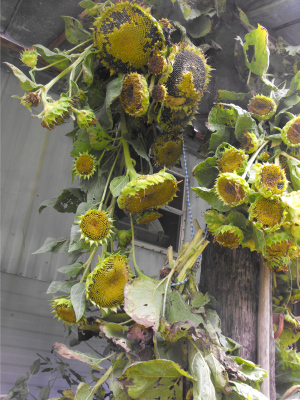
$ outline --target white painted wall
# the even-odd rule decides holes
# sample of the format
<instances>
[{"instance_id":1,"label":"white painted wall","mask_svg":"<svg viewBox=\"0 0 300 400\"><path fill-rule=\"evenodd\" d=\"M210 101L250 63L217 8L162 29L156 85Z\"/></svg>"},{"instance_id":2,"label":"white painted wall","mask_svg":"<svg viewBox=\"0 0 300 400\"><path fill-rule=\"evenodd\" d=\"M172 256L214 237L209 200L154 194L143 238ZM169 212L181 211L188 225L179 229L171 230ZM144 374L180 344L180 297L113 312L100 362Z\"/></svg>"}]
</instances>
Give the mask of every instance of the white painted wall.
<instances>
[{"instance_id":1,"label":"white painted wall","mask_svg":"<svg viewBox=\"0 0 300 400\"><path fill-rule=\"evenodd\" d=\"M1 320L2 385L0 394L5 394L19 376L24 375L29 366L36 358L36 352L47 356L55 341L69 343L64 337L63 325L54 320L47 301L52 297L45 294L50 281L62 279L62 275L56 269L69 263L66 255L48 253L35 255L31 254L41 246L47 237L68 237L74 214L64 214L63 218L53 208L45 208L40 216L38 210L41 202L57 195L65 188L71 186L71 176L72 160L69 155L71 148L71 139L64 136L73 126L65 124L51 132L42 128L39 120L31 117L29 112L15 99L10 98L14 94L22 96L23 92L13 74L2 70L1 104L2 108L1 129L2 138L1 157L1 286L2 305ZM163 265L165 255L137 247L136 252L137 264L148 274L156 277ZM197 218L202 228L204 227L203 214L206 208L205 203L196 198L195 192L190 191L190 196L193 218ZM195 157L188 153L187 160L189 172L199 162ZM190 241L191 237L189 221L189 216L186 221L185 241ZM106 343L96 339L92 341L101 353ZM82 364L76 364L76 369L88 376L88 369ZM44 374L39 374L32 382L43 384ZM191 186L197 186L195 179L189 176ZM86 352L87 346L82 343L80 349Z\"/></svg>"}]
</instances>

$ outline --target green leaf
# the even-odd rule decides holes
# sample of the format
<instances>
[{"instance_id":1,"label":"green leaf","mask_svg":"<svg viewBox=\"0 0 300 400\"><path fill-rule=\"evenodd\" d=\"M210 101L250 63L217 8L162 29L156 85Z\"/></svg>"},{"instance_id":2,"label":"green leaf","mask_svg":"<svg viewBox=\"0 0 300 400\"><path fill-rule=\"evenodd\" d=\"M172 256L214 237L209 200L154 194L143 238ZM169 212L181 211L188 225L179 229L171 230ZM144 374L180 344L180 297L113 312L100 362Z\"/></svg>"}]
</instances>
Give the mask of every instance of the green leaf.
<instances>
[{"instance_id":1,"label":"green leaf","mask_svg":"<svg viewBox=\"0 0 300 400\"><path fill-rule=\"evenodd\" d=\"M34 91L43 86L41 85L39 85L30 80L22 71L10 63L4 62L7 65L12 69L12 71L17 78L18 78L20 87L24 90L27 91Z\"/></svg>"},{"instance_id":2,"label":"green leaf","mask_svg":"<svg viewBox=\"0 0 300 400\"><path fill-rule=\"evenodd\" d=\"M192 376L182 369L179 365L172 361L168 360L152 360L150 361L132 363L117 380L123 387L123 390L133 399L154 400L152 399L159 398L162 400L169 400L181 398L182 396L181 390L178 385L180 378L185 377L189 379L194 380Z\"/></svg>"},{"instance_id":3,"label":"green leaf","mask_svg":"<svg viewBox=\"0 0 300 400\"><path fill-rule=\"evenodd\" d=\"M93 125L87 128L87 131L91 147L96 150L102 150L106 149L108 150L113 148L114 147L110 144L112 141L112 139L102 127L98 122L96 125Z\"/></svg>"},{"instance_id":4,"label":"green leaf","mask_svg":"<svg viewBox=\"0 0 300 400\"><path fill-rule=\"evenodd\" d=\"M258 134L258 130L257 125L254 119L252 118L250 113L242 109L242 113L239 113L236 123L235 128L235 133L234 131L236 138L240 141L242 141L243 136L246 130L247 131L251 133Z\"/></svg>"},{"instance_id":5,"label":"green leaf","mask_svg":"<svg viewBox=\"0 0 300 400\"><path fill-rule=\"evenodd\" d=\"M300 166L295 164L292 160L288 159L288 165L290 174L290 178L293 188L294 191L296 191L300 190Z\"/></svg>"},{"instance_id":6,"label":"green leaf","mask_svg":"<svg viewBox=\"0 0 300 400\"><path fill-rule=\"evenodd\" d=\"M239 107L235 105L229 104L219 103L212 108L209 114L208 119L208 123L210 131L217 131L221 128L231 127L231 128L235 127L236 122L238 115L238 113L244 111Z\"/></svg>"},{"instance_id":7,"label":"green leaf","mask_svg":"<svg viewBox=\"0 0 300 400\"><path fill-rule=\"evenodd\" d=\"M36 359L30 367L30 371L31 375L34 375L38 373L40 368L40 359L37 359L37 361Z\"/></svg>"},{"instance_id":8,"label":"green leaf","mask_svg":"<svg viewBox=\"0 0 300 400\"><path fill-rule=\"evenodd\" d=\"M194 19L188 24L187 29L188 34L192 37L196 39L204 36L208 34L211 30L212 25L211 23L211 19L206 15L202 15L198 18Z\"/></svg>"},{"instance_id":9,"label":"green leaf","mask_svg":"<svg viewBox=\"0 0 300 400\"><path fill-rule=\"evenodd\" d=\"M145 148L140 140L133 140L127 139L127 140L132 146L138 155L143 158L146 159L150 167L150 173L152 173L152 166L150 160L146 151Z\"/></svg>"},{"instance_id":10,"label":"green leaf","mask_svg":"<svg viewBox=\"0 0 300 400\"><path fill-rule=\"evenodd\" d=\"M104 107L106 112L106 116L107 116L112 126L112 117L110 107L114 100L115 101L120 95L122 90L124 78L125 78L125 75L121 75L108 83L107 88L105 102ZM102 124L102 122L101 113L100 114L100 118ZM108 129L111 127L109 125Z\"/></svg>"},{"instance_id":11,"label":"green leaf","mask_svg":"<svg viewBox=\"0 0 300 400\"><path fill-rule=\"evenodd\" d=\"M237 101L247 101L247 102L251 99L252 95L248 93L237 93L225 90L218 90L217 95L216 101L218 102Z\"/></svg>"},{"instance_id":12,"label":"green leaf","mask_svg":"<svg viewBox=\"0 0 300 400\"><path fill-rule=\"evenodd\" d=\"M74 400L87 400L88 398L92 398L91 392L93 388L88 383L84 383L82 382L78 385Z\"/></svg>"},{"instance_id":13,"label":"green leaf","mask_svg":"<svg viewBox=\"0 0 300 400\"><path fill-rule=\"evenodd\" d=\"M57 352L58 354L64 358L71 360L76 360L84 363L90 365L90 367L98 370L102 370L101 363L106 359L104 358L97 358L87 353L82 353L77 351L71 350L68 347L61 343L54 343L52 350L53 351Z\"/></svg>"},{"instance_id":14,"label":"green leaf","mask_svg":"<svg viewBox=\"0 0 300 400\"><path fill-rule=\"evenodd\" d=\"M102 174L100 179L96 179L93 183L89 188L87 194L87 202L89 203L96 204L100 202L102 198L103 193L106 181L106 177L103 175Z\"/></svg>"},{"instance_id":15,"label":"green leaf","mask_svg":"<svg viewBox=\"0 0 300 400\"><path fill-rule=\"evenodd\" d=\"M261 230L257 229L253 226L253 236L257 252L263 252L265 247L265 238L264 234Z\"/></svg>"},{"instance_id":16,"label":"green leaf","mask_svg":"<svg viewBox=\"0 0 300 400\"><path fill-rule=\"evenodd\" d=\"M230 382L233 386L232 385L232 390L239 395L242 399L253 400L268 400L268 398L260 392L259 391L244 383L240 383L235 381L230 381Z\"/></svg>"},{"instance_id":17,"label":"green leaf","mask_svg":"<svg viewBox=\"0 0 300 400\"><path fill-rule=\"evenodd\" d=\"M79 44L82 42L86 41L92 37L91 33L90 33L84 29L81 23L76 19L72 17L68 16L62 16L62 17L65 21L65 31L66 37L69 42L73 44Z\"/></svg>"},{"instance_id":18,"label":"green leaf","mask_svg":"<svg viewBox=\"0 0 300 400\"><path fill-rule=\"evenodd\" d=\"M88 84L90 84L93 82L94 70L94 55L93 53L89 53L85 58L82 65L83 77L83 81Z\"/></svg>"},{"instance_id":19,"label":"green leaf","mask_svg":"<svg viewBox=\"0 0 300 400\"><path fill-rule=\"evenodd\" d=\"M160 281L141 278L137 278L127 283L124 292L124 310L135 322L144 326L147 328L152 327L154 331L158 330L160 320L162 312L164 297L168 295L170 291L170 288L166 289L166 285L164 283L159 285Z\"/></svg>"},{"instance_id":20,"label":"green leaf","mask_svg":"<svg viewBox=\"0 0 300 400\"><path fill-rule=\"evenodd\" d=\"M178 1L179 6L184 18L187 19L187 18L191 12L192 10L190 6L186 3L183 1Z\"/></svg>"},{"instance_id":21,"label":"green leaf","mask_svg":"<svg viewBox=\"0 0 300 400\"><path fill-rule=\"evenodd\" d=\"M196 328L200 325L205 325L203 318L198 314L193 313L190 304L189 306L180 293L176 290L177 291L173 291L169 297L169 303L167 309L167 321L171 324L178 322L183 322L190 321L195 324Z\"/></svg>"},{"instance_id":22,"label":"green leaf","mask_svg":"<svg viewBox=\"0 0 300 400\"><path fill-rule=\"evenodd\" d=\"M91 150L91 147L88 134L87 131L83 130L80 129L77 138L73 143L73 148L71 152L70 153L71 157L74 157L79 156L79 153L83 154L81 153L87 152Z\"/></svg>"},{"instance_id":23,"label":"green leaf","mask_svg":"<svg viewBox=\"0 0 300 400\"><path fill-rule=\"evenodd\" d=\"M63 70L67 68L70 64L72 62L72 58L68 56L65 54L59 54L54 52L50 50L46 47L39 44L35 45L34 46L43 59L48 63L51 64L55 63L55 67Z\"/></svg>"},{"instance_id":24,"label":"green leaf","mask_svg":"<svg viewBox=\"0 0 300 400\"><path fill-rule=\"evenodd\" d=\"M64 274L71 276L77 275L81 270L82 272L83 267L83 263L79 262L78 263L74 263L66 266L64 266L58 269L58 271Z\"/></svg>"},{"instance_id":25,"label":"green leaf","mask_svg":"<svg viewBox=\"0 0 300 400\"><path fill-rule=\"evenodd\" d=\"M268 32L265 28L258 24L258 28L252 31L245 35L244 40L243 49L245 57L245 62L248 68L255 74L261 76L267 72L269 65L269 60L268 37ZM252 59L248 59L247 51L250 51L250 46L253 46L254 53Z\"/></svg>"},{"instance_id":26,"label":"green leaf","mask_svg":"<svg viewBox=\"0 0 300 400\"><path fill-rule=\"evenodd\" d=\"M214 157L209 157L204 161L198 164L193 170L193 174L197 181L200 186L205 186L203 187L209 188L213 187L215 183L215 181L219 173L217 166L216 156L212 156Z\"/></svg>"},{"instance_id":27,"label":"green leaf","mask_svg":"<svg viewBox=\"0 0 300 400\"><path fill-rule=\"evenodd\" d=\"M201 308L203 307L210 302L210 298L207 292L205 295L201 292L197 292L192 299L191 304L193 308Z\"/></svg>"},{"instance_id":28,"label":"green leaf","mask_svg":"<svg viewBox=\"0 0 300 400\"><path fill-rule=\"evenodd\" d=\"M47 292L46 293L48 294L60 292L70 293L72 286L79 282L76 280L72 281L53 281L48 288Z\"/></svg>"},{"instance_id":29,"label":"green leaf","mask_svg":"<svg viewBox=\"0 0 300 400\"><path fill-rule=\"evenodd\" d=\"M95 5L95 3L91 0L84 0L80 2L79 5L80 6L83 8L88 9L90 9L94 7Z\"/></svg>"},{"instance_id":30,"label":"green leaf","mask_svg":"<svg viewBox=\"0 0 300 400\"><path fill-rule=\"evenodd\" d=\"M228 376L225 368L212 353L208 353L205 357L205 360L209 367L211 371L213 378L214 385L216 390L221 390L226 394L231 393L231 390L229 384Z\"/></svg>"},{"instance_id":31,"label":"green leaf","mask_svg":"<svg viewBox=\"0 0 300 400\"><path fill-rule=\"evenodd\" d=\"M239 7L237 7L239 14L239 18L242 23L246 29L250 31L256 28L252 25L251 25L247 16Z\"/></svg>"},{"instance_id":32,"label":"green leaf","mask_svg":"<svg viewBox=\"0 0 300 400\"><path fill-rule=\"evenodd\" d=\"M300 90L300 71L298 71L296 75L294 77L290 85L290 87L287 93L287 96L289 96L295 93L295 92Z\"/></svg>"},{"instance_id":33,"label":"green leaf","mask_svg":"<svg viewBox=\"0 0 300 400\"><path fill-rule=\"evenodd\" d=\"M193 398L196 400L217 400L215 389L211 378L211 374L210 369L208 365L205 360L204 356L201 351L197 348L196 344L190 341L189 340L188 346L188 350L189 370L190 374L196 379L196 382L193 382Z\"/></svg>"},{"instance_id":34,"label":"green leaf","mask_svg":"<svg viewBox=\"0 0 300 400\"><path fill-rule=\"evenodd\" d=\"M78 206L84 199L84 192L77 188L67 188L69 189L64 189L60 195L44 201L40 204L39 213L43 212L43 209L47 207L51 207L55 208L58 212L65 213L65 212L70 213L75 213Z\"/></svg>"},{"instance_id":35,"label":"green leaf","mask_svg":"<svg viewBox=\"0 0 300 400\"><path fill-rule=\"evenodd\" d=\"M268 376L267 372L263 369L259 367L255 364L252 362L248 360L246 360L238 356L232 356L232 357L236 363L242 367L239 371L241 373L248 379L251 381L262 381L263 379L264 378Z\"/></svg>"},{"instance_id":36,"label":"green leaf","mask_svg":"<svg viewBox=\"0 0 300 400\"><path fill-rule=\"evenodd\" d=\"M71 289L71 302L73 306L75 312L76 318L76 322L78 322L84 314L85 310L85 304L86 300L85 293L85 283L81 282L74 285Z\"/></svg>"},{"instance_id":37,"label":"green leaf","mask_svg":"<svg viewBox=\"0 0 300 400\"><path fill-rule=\"evenodd\" d=\"M195 19L201 16L201 11L195 8L193 9L191 9L191 10L186 18L187 21Z\"/></svg>"},{"instance_id":38,"label":"green leaf","mask_svg":"<svg viewBox=\"0 0 300 400\"><path fill-rule=\"evenodd\" d=\"M208 151L214 151L224 142L229 142L230 140L230 128L219 128L218 131L212 134L209 141L209 146Z\"/></svg>"},{"instance_id":39,"label":"green leaf","mask_svg":"<svg viewBox=\"0 0 300 400\"><path fill-rule=\"evenodd\" d=\"M119 196L121 191L129 182L129 178L126 174L126 176L122 176L116 177L111 181L110 186L110 190L114 198Z\"/></svg>"},{"instance_id":40,"label":"green leaf","mask_svg":"<svg viewBox=\"0 0 300 400\"><path fill-rule=\"evenodd\" d=\"M39 399L42 400L48 400L50 392L50 388L46 387L43 387L40 391L39 395Z\"/></svg>"},{"instance_id":41,"label":"green leaf","mask_svg":"<svg viewBox=\"0 0 300 400\"><path fill-rule=\"evenodd\" d=\"M192 188L193 191L200 197L213 207L220 211L224 212L229 210L232 208L228 205L224 205L222 201L219 198L214 188L210 189L208 189L204 187L198 187L196 188Z\"/></svg>"},{"instance_id":42,"label":"green leaf","mask_svg":"<svg viewBox=\"0 0 300 400\"><path fill-rule=\"evenodd\" d=\"M43 245L38 250L31 254L39 254L47 252L60 253L67 253L68 251L69 241L71 240L64 238L60 238L56 239L54 238L48 237L45 241Z\"/></svg>"},{"instance_id":43,"label":"green leaf","mask_svg":"<svg viewBox=\"0 0 300 400\"><path fill-rule=\"evenodd\" d=\"M247 227L248 220L242 213L235 210L234 210L230 212L227 218L231 224L241 229L246 229Z\"/></svg>"}]
</instances>

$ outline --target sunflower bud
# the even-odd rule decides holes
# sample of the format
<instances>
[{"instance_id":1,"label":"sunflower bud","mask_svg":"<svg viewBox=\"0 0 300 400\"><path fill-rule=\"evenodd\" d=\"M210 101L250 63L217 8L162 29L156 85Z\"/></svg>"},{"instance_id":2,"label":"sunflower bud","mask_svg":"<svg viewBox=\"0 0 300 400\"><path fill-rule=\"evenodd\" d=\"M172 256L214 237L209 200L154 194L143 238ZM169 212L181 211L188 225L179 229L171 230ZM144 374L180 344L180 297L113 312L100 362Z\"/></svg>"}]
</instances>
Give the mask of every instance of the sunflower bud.
<instances>
[{"instance_id":1,"label":"sunflower bud","mask_svg":"<svg viewBox=\"0 0 300 400\"><path fill-rule=\"evenodd\" d=\"M70 115L71 107L72 103L72 99L63 93L60 98L60 99L51 103L47 103L43 111L39 116L42 116L42 120L41 122L42 126L48 129L53 129L56 125L60 125L60 124L68 119Z\"/></svg>"},{"instance_id":2,"label":"sunflower bud","mask_svg":"<svg viewBox=\"0 0 300 400\"><path fill-rule=\"evenodd\" d=\"M248 105L248 109L252 116L257 119L260 120L265 120L269 119L275 114L277 107L275 102L272 98L261 95L255 95L251 100Z\"/></svg>"},{"instance_id":3,"label":"sunflower bud","mask_svg":"<svg viewBox=\"0 0 300 400\"><path fill-rule=\"evenodd\" d=\"M95 157L91 155L88 152L84 152L75 158L74 165L72 170L73 172L73 176L77 176L84 179L88 179L93 176L96 170L96 161Z\"/></svg>"},{"instance_id":4,"label":"sunflower bud","mask_svg":"<svg viewBox=\"0 0 300 400\"><path fill-rule=\"evenodd\" d=\"M79 110L75 109L77 123L79 127L79 128L84 129L92 125L94 125L96 124L98 120L95 116L94 112L92 110L86 109Z\"/></svg>"},{"instance_id":5,"label":"sunflower bud","mask_svg":"<svg viewBox=\"0 0 300 400\"><path fill-rule=\"evenodd\" d=\"M36 66L38 55L34 47L32 47L28 49L23 51L20 58L22 62L26 65L31 68L33 68Z\"/></svg>"},{"instance_id":6,"label":"sunflower bud","mask_svg":"<svg viewBox=\"0 0 300 400\"><path fill-rule=\"evenodd\" d=\"M132 239L132 230L118 230L116 233L118 240L118 246L121 247L126 248L131 243Z\"/></svg>"}]
</instances>

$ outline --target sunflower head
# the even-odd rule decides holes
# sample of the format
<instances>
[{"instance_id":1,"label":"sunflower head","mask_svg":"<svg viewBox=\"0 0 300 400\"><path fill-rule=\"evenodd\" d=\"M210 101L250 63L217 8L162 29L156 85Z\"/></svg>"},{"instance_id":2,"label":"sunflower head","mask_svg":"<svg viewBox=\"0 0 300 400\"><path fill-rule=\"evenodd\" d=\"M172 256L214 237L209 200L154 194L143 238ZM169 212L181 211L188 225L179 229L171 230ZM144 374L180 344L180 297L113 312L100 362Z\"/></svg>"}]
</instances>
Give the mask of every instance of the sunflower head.
<instances>
[{"instance_id":1,"label":"sunflower head","mask_svg":"<svg viewBox=\"0 0 300 400\"><path fill-rule=\"evenodd\" d=\"M147 211L138 215L136 219L136 223L139 224L148 224L156 220L161 217L162 217L162 214L161 214L156 211Z\"/></svg>"},{"instance_id":2,"label":"sunflower head","mask_svg":"<svg viewBox=\"0 0 300 400\"><path fill-rule=\"evenodd\" d=\"M92 303L100 308L110 308L115 309L124 302L124 288L126 284L130 279L130 270L127 262L129 261L125 255L118 254L113 254L102 260L99 257L99 262L91 274L88 275L86 282L86 296Z\"/></svg>"},{"instance_id":3,"label":"sunflower head","mask_svg":"<svg viewBox=\"0 0 300 400\"><path fill-rule=\"evenodd\" d=\"M94 210L89 209L85 215L78 216L79 220L78 223L80 228L78 232L81 232L81 239L84 239L86 243L94 244L98 246L104 243L107 243L107 240L111 237L112 229L112 221L104 211Z\"/></svg>"},{"instance_id":4,"label":"sunflower head","mask_svg":"<svg viewBox=\"0 0 300 400\"><path fill-rule=\"evenodd\" d=\"M88 109L83 109L79 110L75 109L74 110L76 114L76 120L79 127L79 128L83 129L87 128L92 125L94 125L96 124L98 120L95 116L94 112L92 110Z\"/></svg>"},{"instance_id":5,"label":"sunflower head","mask_svg":"<svg viewBox=\"0 0 300 400\"><path fill-rule=\"evenodd\" d=\"M199 49L191 45L185 43L181 43L180 46L174 46L172 51L168 59L170 67L168 72L164 75L159 83L165 83L168 94L166 98L166 106L178 110L189 110L192 108L196 107L208 85L210 68L207 64L205 57Z\"/></svg>"},{"instance_id":6,"label":"sunflower head","mask_svg":"<svg viewBox=\"0 0 300 400\"><path fill-rule=\"evenodd\" d=\"M282 140L287 146L294 147L299 147L300 145L300 116L297 116L293 118L283 127L281 134Z\"/></svg>"},{"instance_id":7,"label":"sunflower head","mask_svg":"<svg viewBox=\"0 0 300 400\"><path fill-rule=\"evenodd\" d=\"M158 122L159 124L165 132L176 134L182 133L187 126L187 125L191 124L194 118L198 108L197 106L188 111L180 110L174 110L168 107L165 107Z\"/></svg>"},{"instance_id":8,"label":"sunflower head","mask_svg":"<svg viewBox=\"0 0 300 400\"><path fill-rule=\"evenodd\" d=\"M242 232L238 227L230 225L223 225L216 230L214 234L214 240L218 242L221 246L232 248L236 248L240 245L244 238L244 236Z\"/></svg>"},{"instance_id":9,"label":"sunflower head","mask_svg":"<svg viewBox=\"0 0 300 400\"><path fill-rule=\"evenodd\" d=\"M282 225L285 220L287 212L286 211L286 206L278 199L268 199L259 195L251 205L249 209L249 218L257 228L265 231L266 232L273 232L277 230Z\"/></svg>"},{"instance_id":10,"label":"sunflower head","mask_svg":"<svg viewBox=\"0 0 300 400\"><path fill-rule=\"evenodd\" d=\"M220 173L227 173L225 172L233 173L233 172L237 174L243 173L246 167L248 157L243 150L238 150L234 148L226 148L222 156L218 161L218 168Z\"/></svg>"},{"instance_id":11,"label":"sunflower head","mask_svg":"<svg viewBox=\"0 0 300 400\"><path fill-rule=\"evenodd\" d=\"M291 259L287 256L278 256L276 257L264 258L264 261L269 268L274 272L276 273L281 272L285 273L288 272L290 260Z\"/></svg>"},{"instance_id":12,"label":"sunflower head","mask_svg":"<svg viewBox=\"0 0 300 400\"><path fill-rule=\"evenodd\" d=\"M139 117L146 113L149 105L149 93L146 79L143 75L136 73L129 73L125 78L123 84L122 91L120 97L121 104L126 113L132 116Z\"/></svg>"},{"instance_id":13,"label":"sunflower head","mask_svg":"<svg viewBox=\"0 0 300 400\"><path fill-rule=\"evenodd\" d=\"M28 49L23 51L20 58L23 63L27 66L31 68L33 68L35 67L37 63L38 55L34 47L32 47Z\"/></svg>"},{"instance_id":14,"label":"sunflower head","mask_svg":"<svg viewBox=\"0 0 300 400\"><path fill-rule=\"evenodd\" d=\"M157 48L158 50L163 49L165 45L165 41L161 26L151 15L148 10L144 9L137 4L126 1L120 2L105 10L101 16L97 18L94 24L96 28L94 35L94 46L100 50L102 63L111 70L111 73L145 72L149 57L152 49Z\"/></svg>"},{"instance_id":15,"label":"sunflower head","mask_svg":"<svg viewBox=\"0 0 300 400\"><path fill-rule=\"evenodd\" d=\"M205 221L207 225L209 232L214 233L216 232L216 230L225 224L226 218L223 214L215 210L207 210L204 215Z\"/></svg>"},{"instance_id":16,"label":"sunflower head","mask_svg":"<svg viewBox=\"0 0 300 400\"><path fill-rule=\"evenodd\" d=\"M166 59L162 53L157 50L159 49L155 49L151 54L148 61L148 72L154 75L159 75L165 72L167 67L167 64Z\"/></svg>"},{"instance_id":17,"label":"sunflower head","mask_svg":"<svg viewBox=\"0 0 300 400\"><path fill-rule=\"evenodd\" d=\"M181 135L164 134L158 137L151 147L154 156L154 160L157 165L161 167L170 167L174 165L179 159L182 155L183 149L183 140Z\"/></svg>"},{"instance_id":18,"label":"sunflower head","mask_svg":"<svg viewBox=\"0 0 300 400\"><path fill-rule=\"evenodd\" d=\"M176 193L177 189L177 182L175 177L161 169L158 173L151 175L142 175L128 183L121 191L121 193L117 201L120 208L130 213L139 213L154 208L158 209L162 206L167 204L172 200Z\"/></svg>"},{"instance_id":19,"label":"sunflower head","mask_svg":"<svg viewBox=\"0 0 300 400\"><path fill-rule=\"evenodd\" d=\"M155 102L162 102L165 100L167 93L166 87L164 85L158 84L156 85L155 85L152 91L152 97Z\"/></svg>"},{"instance_id":20,"label":"sunflower head","mask_svg":"<svg viewBox=\"0 0 300 400\"><path fill-rule=\"evenodd\" d=\"M72 103L72 99L63 93L59 99L51 103L47 103L43 111L39 116L43 117L42 118L41 125L47 129L51 129L69 119L71 108Z\"/></svg>"},{"instance_id":21,"label":"sunflower head","mask_svg":"<svg viewBox=\"0 0 300 400\"><path fill-rule=\"evenodd\" d=\"M215 184L215 188L218 195L225 205L229 205L233 207L237 206L243 203L248 202L248 198L250 193L250 189L248 183L244 179L237 175L233 173L221 173L217 179Z\"/></svg>"},{"instance_id":22,"label":"sunflower head","mask_svg":"<svg viewBox=\"0 0 300 400\"><path fill-rule=\"evenodd\" d=\"M294 245L294 240L293 236L287 233L283 232L278 232L280 233L273 233L267 236L265 243L265 245L264 256L269 259L280 257L287 257L289 254L290 250Z\"/></svg>"},{"instance_id":23,"label":"sunflower head","mask_svg":"<svg viewBox=\"0 0 300 400\"><path fill-rule=\"evenodd\" d=\"M61 297L61 298L54 299L50 301L51 305L52 311L58 319L58 320L62 320L64 323L69 324L71 325L76 324L80 325L86 322L86 318L84 315L77 323L76 320L76 315L72 304L70 300L65 297Z\"/></svg>"},{"instance_id":24,"label":"sunflower head","mask_svg":"<svg viewBox=\"0 0 300 400\"><path fill-rule=\"evenodd\" d=\"M265 95L255 95L250 101L248 105L248 109L252 116L257 119L260 120L265 120L269 119L275 114L277 107L275 102L272 98L264 96Z\"/></svg>"},{"instance_id":25,"label":"sunflower head","mask_svg":"<svg viewBox=\"0 0 300 400\"><path fill-rule=\"evenodd\" d=\"M241 148L243 149L246 154L251 154L255 152L258 148L258 141L256 135L253 133L246 131L243 136L241 144Z\"/></svg>"},{"instance_id":26,"label":"sunflower head","mask_svg":"<svg viewBox=\"0 0 300 400\"><path fill-rule=\"evenodd\" d=\"M39 94L34 92L29 92L28 94L24 94L24 95L21 99L21 104L31 110L31 107L36 107L40 104L41 100Z\"/></svg>"},{"instance_id":27,"label":"sunflower head","mask_svg":"<svg viewBox=\"0 0 300 400\"><path fill-rule=\"evenodd\" d=\"M287 181L284 169L282 169L278 166L274 164L270 164L266 163L267 164L261 164L259 167L255 177L255 185L259 193L265 197L275 197L280 195L286 190L287 186Z\"/></svg>"},{"instance_id":28,"label":"sunflower head","mask_svg":"<svg viewBox=\"0 0 300 400\"><path fill-rule=\"evenodd\" d=\"M74 161L74 165L72 171L74 176L77 176L84 179L88 179L93 176L96 170L96 158L87 152L83 152L85 153L79 153L79 156L76 157Z\"/></svg>"}]
</instances>

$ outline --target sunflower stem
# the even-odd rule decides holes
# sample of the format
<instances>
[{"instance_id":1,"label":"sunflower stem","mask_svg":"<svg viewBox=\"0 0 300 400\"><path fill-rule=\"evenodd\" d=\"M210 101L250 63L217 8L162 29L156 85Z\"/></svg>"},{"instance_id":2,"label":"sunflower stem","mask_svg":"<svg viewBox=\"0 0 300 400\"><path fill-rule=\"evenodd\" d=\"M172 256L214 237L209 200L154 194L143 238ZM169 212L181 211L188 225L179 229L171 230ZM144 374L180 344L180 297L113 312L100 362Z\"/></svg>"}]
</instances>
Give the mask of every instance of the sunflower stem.
<instances>
[{"instance_id":1,"label":"sunflower stem","mask_svg":"<svg viewBox=\"0 0 300 400\"><path fill-rule=\"evenodd\" d=\"M85 269L84 272L80 281L81 284L89 273L91 263L96 253L98 248L96 246L92 251L88 259L84 265L85 265Z\"/></svg>"},{"instance_id":2,"label":"sunflower stem","mask_svg":"<svg viewBox=\"0 0 300 400\"><path fill-rule=\"evenodd\" d=\"M281 151L278 155L278 156L282 155L285 156L285 157L290 159L296 162L298 163L296 164L300 164L300 160L297 159L283 151Z\"/></svg>"},{"instance_id":3,"label":"sunflower stem","mask_svg":"<svg viewBox=\"0 0 300 400\"><path fill-rule=\"evenodd\" d=\"M103 193L98 210L99 211L101 211L102 207L106 194L107 189L109 184L110 184L110 180L115 167L117 161L119 157L120 151L122 149L119 149L116 156L113 164L107 179L105 187L103 191Z\"/></svg>"},{"instance_id":4,"label":"sunflower stem","mask_svg":"<svg viewBox=\"0 0 300 400\"><path fill-rule=\"evenodd\" d=\"M243 175L242 174L242 179L245 179L247 175L247 174L251 168L253 164L254 163L257 156L265 145L269 142L268 141L264 141L263 143L258 149L252 156L249 161Z\"/></svg>"},{"instance_id":5,"label":"sunflower stem","mask_svg":"<svg viewBox=\"0 0 300 400\"><path fill-rule=\"evenodd\" d=\"M136 263L135 256L135 252L134 235L134 230L133 223L132 214L130 214L131 227L132 235L132 259L134 266L136 274L139 278L142 278L148 280L153 280L144 274L143 273L137 265Z\"/></svg>"},{"instance_id":6,"label":"sunflower stem","mask_svg":"<svg viewBox=\"0 0 300 400\"><path fill-rule=\"evenodd\" d=\"M130 154L129 147L127 141L123 138L127 131L125 115L123 111L121 114L121 126L122 138L121 142L123 146L124 156L127 173L132 181L138 177L138 175L135 170L133 164Z\"/></svg>"}]
</instances>

